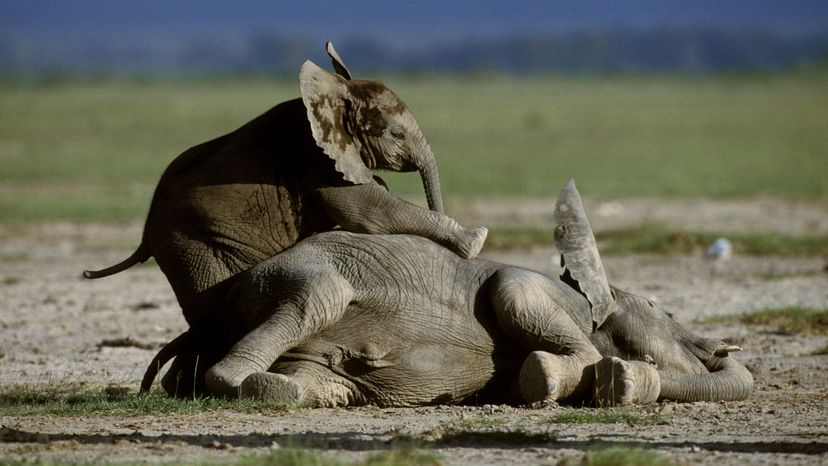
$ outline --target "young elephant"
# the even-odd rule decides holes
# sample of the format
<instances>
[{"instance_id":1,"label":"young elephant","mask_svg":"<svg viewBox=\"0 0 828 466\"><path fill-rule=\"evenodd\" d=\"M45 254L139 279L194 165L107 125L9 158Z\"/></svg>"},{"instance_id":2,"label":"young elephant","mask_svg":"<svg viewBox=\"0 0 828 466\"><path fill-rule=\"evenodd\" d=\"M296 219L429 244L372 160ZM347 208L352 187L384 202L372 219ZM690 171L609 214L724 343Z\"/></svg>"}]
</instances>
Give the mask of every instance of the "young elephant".
<instances>
[{"instance_id":1,"label":"young elephant","mask_svg":"<svg viewBox=\"0 0 828 466\"><path fill-rule=\"evenodd\" d=\"M476 257L486 237L486 228L466 229L444 214L435 159L411 112L391 90L379 82L353 79L329 42L328 50L338 74L330 74L309 61L300 68L300 98L279 104L233 132L187 150L169 165L156 188L139 248L125 261L101 271L84 271L85 278L98 278L114 274L154 257L173 288L186 319L191 325L213 316L215 302L225 294L229 279L314 233L333 229L337 225L348 231L378 234L413 234L429 238L463 257ZM418 207L393 196L372 177L371 169L420 172L431 211Z\"/></svg>"},{"instance_id":2,"label":"young elephant","mask_svg":"<svg viewBox=\"0 0 828 466\"><path fill-rule=\"evenodd\" d=\"M750 373L727 353L739 348L692 335L646 299L607 287L595 244L573 182L559 196L557 237L568 266L564 282L529 270L482 260L464 260L425 238L410 236L370 236L341 232L323 233L304 240L295 247L250 269L235 282L224 303L238 319L212 326L201 341L189 340L203 355L207 391L213 394L250 396L310 406L338 406L370 403L387 406L493 401L590 400L608 404L647 403L663 398L678 400L729 400L747 398L753 385ZM187 336L170 343L153 362L141 387L146 390L159 369ZM191 380L175 385L169 372L164 385L169 392L192 393ZM193 367L186 367L182 375L193 374Z\"/></svg>"}]
</instances>

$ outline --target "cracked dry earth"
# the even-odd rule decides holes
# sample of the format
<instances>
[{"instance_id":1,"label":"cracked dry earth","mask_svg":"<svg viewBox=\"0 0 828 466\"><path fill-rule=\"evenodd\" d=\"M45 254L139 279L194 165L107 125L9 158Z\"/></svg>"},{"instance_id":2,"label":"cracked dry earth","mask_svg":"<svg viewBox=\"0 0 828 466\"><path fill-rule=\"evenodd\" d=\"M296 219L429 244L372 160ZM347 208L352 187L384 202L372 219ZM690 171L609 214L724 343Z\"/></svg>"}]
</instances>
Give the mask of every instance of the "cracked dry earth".
<instances>
[{"instance_id":1,"label":"cracked dry earth","mask_svg":"<svg viewBox=\"0 0 828 466\"><path fill-rule=\"evenodd\" d=\"M346 461L363 459L373 451L411 442L434 451L446 464L553 464L565 457L603 445L653 448L682 463L733 465L756 464L828 464L828 356L812 354L828 344L826 336L785 335L756 326L699 324L698 317L789 306L828 308L828 276L825 258L739 257L713 265L700 257L635 255L604 258L611 283L656 300L673 312L679 321L704 336L724 338L746 348L733 356L745 362L757 381L754 395L748 401L719 403L660 403L634 411L661 414L660 423L568 424L552 423L553 417L574 409L555 406L532 407L490 406L401 409L364 408L299 410L263 415L224 410L181 415L0 416L0 459L43 458L74 461L225 461L287 445L303 446ZM178 306L160 271L154 266L137 267L107 279L86 282L79 276L82 268L106 266L126 256L140 237L140 225L48 225L0 225L0 385L24 384L34 386L75 382L95 387L115 384L136 390L145 367L157 348L186 328ZM608 228L639 223L682 224L687 228L732 231L782 230L791 234L824 234L828 229L828 206L766 199L746 201L650 201L652 209L630 208L618 203L587 203L593 226ZM521 225L551 218L551 205L524 203L521 208L481 208L479 203L456 204L465 223ZM527 250L485 252L485 257L555 273L552 247Z\"/></svg>"}]
</instances>

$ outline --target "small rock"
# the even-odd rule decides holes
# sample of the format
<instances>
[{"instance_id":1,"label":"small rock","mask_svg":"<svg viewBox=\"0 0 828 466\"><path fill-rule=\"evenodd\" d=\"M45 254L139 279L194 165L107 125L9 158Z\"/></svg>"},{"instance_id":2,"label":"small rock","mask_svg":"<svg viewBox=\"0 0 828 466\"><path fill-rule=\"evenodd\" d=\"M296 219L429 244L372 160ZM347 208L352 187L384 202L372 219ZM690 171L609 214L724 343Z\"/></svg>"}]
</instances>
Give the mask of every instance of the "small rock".
<instances>
[{"instance_id":1,"label":"small rock","mask_svg":"<svg viewBox=\"0 0 828 466\"><path fill-rule=\"evenodd\" d=\"M675 405L673 404L665 404L661 409L659 412L660 414L667 415L674 413L675 409Z\"/></svg>"},{"instance_id":2,"label":"small rock","mask_svg":"<svg viewBox=\"0 0 828 466\"><path fill-rule=\"evenodd\" d=\"M732 255L732 244L727 238L718 238L709 246L705 253L705 257L714 260L724 260L729 259Z\"/></svg>"},{"instance_id":3,"label":"small rock","mask_svg":"<svg viewBox=\"0 0 828 466\"><path fill-rule=\"evenodd\" d=\"M157 303L148 301L144 301L133 305L131 308L134 311L138 311L154 309L157 309L161 306Z\"/></svg>"}]
</instances>

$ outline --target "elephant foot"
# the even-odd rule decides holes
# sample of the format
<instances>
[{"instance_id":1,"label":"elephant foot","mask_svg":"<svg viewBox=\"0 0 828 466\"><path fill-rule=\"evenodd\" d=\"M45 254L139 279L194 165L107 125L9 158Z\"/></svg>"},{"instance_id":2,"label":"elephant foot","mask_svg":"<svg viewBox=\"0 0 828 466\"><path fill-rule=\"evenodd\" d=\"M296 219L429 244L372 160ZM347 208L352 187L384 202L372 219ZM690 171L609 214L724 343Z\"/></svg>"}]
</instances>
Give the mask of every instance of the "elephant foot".
<instances>
[{"instance_id":1,"label":"elephant foot","mask_svg":"<svg viewBox=\"0 0 828 466\"><path fill-rule=\"evenodd\" d=\"M595 399L598 406L606 407L635 404L649 404L656 401L660 392L660 377L655 367L645 362L637 361L628 362L616 357L603 359L595 364Z\"/></svg>"},{"instance_id":2,"label":"elephant foot","mask_svg":"<svg viewBox=\"0 0 828 466\"><path fill-rule=\"evenodd\" d=\"M557 401L561 396L561 384L566 366L563 360L559 357L543 351L535 351L529 354L524 362L519 375L519 388L524 401L529 403L541 401Z\"/></svg>"},{"instance_id":3,"label":"elephant foot","mask_svg":"<svg viewBox=\"0 0 828 466\"><path fill-rule=\"evenodd\" d=\"M238 361L227 357L211 367L205 374L205 383L210 393L214 395L233 397L237 397L240 392L240 385L248 376L258 371L250 367L249 361Z\"/></svg>"},{"instance_id":4,"label":"elephant foot","mask_svg":"<svg viewBox=\"0 0 828 466\"><path fill-rule=\"evenodd\" d=\"M456 252L462 257L466 259L471 259L476 257L481 250L488 235L488 229L484 227L480 227L470 230L464 230L456 246Z\"/></svg>"},{"instance_id":5,"label":"elephant foot","mask_svg":"<svg viewBox=\"0 0 828 466\"><path fill-rule=\"evenodd\" d=\"M246 397L290 405L300 405L304 398L305 391L301 385L290 377L281 374L266 372L257 372L247 377L241 384L240 389L240 393L242 397Z\"/></svg>"}]
</instances>

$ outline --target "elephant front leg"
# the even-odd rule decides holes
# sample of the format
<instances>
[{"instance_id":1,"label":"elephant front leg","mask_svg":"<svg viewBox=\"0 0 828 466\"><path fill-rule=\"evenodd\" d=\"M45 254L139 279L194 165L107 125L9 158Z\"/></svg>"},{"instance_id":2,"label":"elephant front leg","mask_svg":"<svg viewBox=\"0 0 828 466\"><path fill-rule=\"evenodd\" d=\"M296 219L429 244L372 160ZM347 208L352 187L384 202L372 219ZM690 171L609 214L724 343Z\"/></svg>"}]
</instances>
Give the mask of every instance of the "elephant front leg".
<instances>
[{"instance_id":1,"label":"elephant front leg","mask_svg":"<svg viewBox=\"0 0 828 466\"><path fill-rule=\"evenodd\" d=\"M297 361L279 361L270 368L268 372L257 372L245 378L240 387L241 396L269 401L299 407L339 407L364 403L364 399L360 394L358 387L351 381L335 373L328 368L316 362L299 360Z\"/></svg>"},{"instance_id":2,"label":"elephant front leg","mask_svg":"<svg viewBox=\"0 0 828 466\"><path fill-rule=\"evenodd\" d=\"M661 391L661 377L655 366L647 362L639 361L626 361L617 357L607 357L595 364L592 368L594 375L594 398L597 406L608 407L622 405L639 404L643 405L655 402L658 398Z\"/></svg>"},{"instance_id":3,"label":"elephant front leg","mask_svg":"<svg viewBox=\"0 0 828 466\"><path fill-rule=\"evenodd\" d=\"M276 279L280 288L277 296L273 297L273 312L267 319L237 342L221 360L209 369L205 375L205 383L212 394L235 397L241 394L242 383L251 375L265 372L283 353L299 344L306 338L320 331L339 320L353 296L351 285L335 271L310 268L306 270L291 270L289 280L281 276ZM254 305L262 296L251 298L243 293L237 300L242 305ZM250 289L258 289L255 284Z\"/></svg>"},{"instance_id":4,"label":"elephant front leg","mask_svg":"<svg viewBox=\"0 0 828 466\"><path fill-rule=\"evenodd\" d=\"M335 222L347 231L374 234L410 234L425 237L446 247L465 258L474 258L479 254L489 231L484 227L467 229L450 217L438 212L425 209L395 197L376 182L359 185L321 188L316 191L323 207Z\"/></svg>"}]
</instances>

